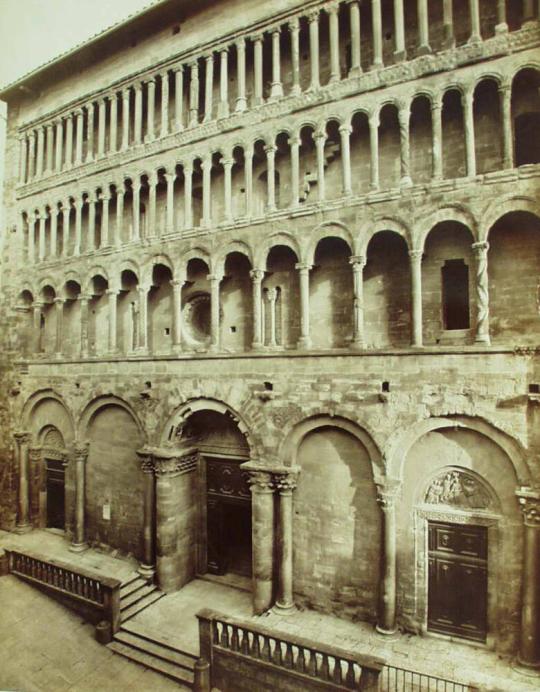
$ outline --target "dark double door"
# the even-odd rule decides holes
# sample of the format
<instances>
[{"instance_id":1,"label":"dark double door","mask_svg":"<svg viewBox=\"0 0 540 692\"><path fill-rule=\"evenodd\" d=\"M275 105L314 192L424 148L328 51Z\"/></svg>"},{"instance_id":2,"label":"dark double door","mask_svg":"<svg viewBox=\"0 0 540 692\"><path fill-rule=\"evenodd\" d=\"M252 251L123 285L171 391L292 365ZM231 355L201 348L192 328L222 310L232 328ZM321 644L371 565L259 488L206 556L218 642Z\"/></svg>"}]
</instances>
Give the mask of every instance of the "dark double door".
<instances>
[{"instance_id":1,"label":"dark double door","mask_svg":"<svg viewBox=\"0 0 540 692\"><path fill-rule=\"evenodd\" d=\"M64 530L65 528L65 469L63 461L52 459L46 459L46 479L47 513L47 527Z\"/></svg>"},{"instance_id":2,"label":"dark double door","mask_svg":"<svg viewBox=\"0 0 540 692\"><path fill-rule=\"evenodd\" d=\"M462 525L439 522L429 522L428 529L429 553L428 614L428 627L430 631L447 634L478 641L485 641L487 629L487 531L486 527Z\"/></svg>"},{"instance_id":3,"label":"dark double door","mask_svg":"<svg viewBox=\"0 0 540 692\"><path fill-rule=\"evenodd\" d=\"M240 469L240 461L223 460L210 458L206 461L207 493L207 565L209 573L220 575L230 573L251 577L252 547L251 500L251 494L247 480L249 475Z\"/></svg>"}]
</instances>

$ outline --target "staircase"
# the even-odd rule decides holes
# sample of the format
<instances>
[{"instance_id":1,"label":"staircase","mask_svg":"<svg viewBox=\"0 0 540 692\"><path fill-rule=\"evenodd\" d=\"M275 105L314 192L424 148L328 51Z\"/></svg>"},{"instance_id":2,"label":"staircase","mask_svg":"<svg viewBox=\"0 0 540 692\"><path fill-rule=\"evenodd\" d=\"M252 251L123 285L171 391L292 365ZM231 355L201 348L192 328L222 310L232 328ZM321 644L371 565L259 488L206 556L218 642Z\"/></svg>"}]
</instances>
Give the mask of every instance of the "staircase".
<instances>
[{"instance_id":1,"label":"staircase","mask_svg":"<svg viewBox=\"0 0 540 692\"><path fill-rule=\"evenodd\" d=\"M138 576L129 581L122 584L120 594L121 625L108 647L115 653L164 675L178 683L191 688L193 684L194 675L193 670L197 657L192 654L179 650L170 644L147 635L134 623L130 619L165 596L154 584Z\"/></svg>"},{"instance_id":2,"label":"staircase","mask_svg":"<svg viewBox=\"0 0 540 692\"><path fill-rule=\"evenodd\" d=\"M305 171L299 194L299 202L304 204L311 192L311 188L318 184L318 176L317 172ZM334 161L341 151L341 147L339 142L329 141L324 149L324 167L325 169Z\"/></svg>"}]
</instances>

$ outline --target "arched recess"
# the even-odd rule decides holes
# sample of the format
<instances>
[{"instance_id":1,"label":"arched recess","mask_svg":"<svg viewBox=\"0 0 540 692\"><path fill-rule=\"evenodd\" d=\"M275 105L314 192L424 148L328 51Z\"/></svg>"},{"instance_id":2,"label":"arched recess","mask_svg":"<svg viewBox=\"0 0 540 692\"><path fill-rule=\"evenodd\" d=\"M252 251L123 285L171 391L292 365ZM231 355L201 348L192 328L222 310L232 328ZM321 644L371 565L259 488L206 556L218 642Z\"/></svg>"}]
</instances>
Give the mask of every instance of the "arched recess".
<instances>
[{"instance_id":1,"label":"arched recess","mask_svg":"<svg viewBox=\"0 0 540 692\"><path fill-rule=\"evenodd\" d=\"M431 102L429 97L423 93L414 98L411 104L410 127L410 161L411 177L414 184L418 183L427 182L432 179L433 172L432 149L432 125Z\"/></svg>"},{"instance_id":2,"label":"arched recess","mask_svg":"<svg viewBox=\"0 0 540 692\"><path fill-rule=\"evenodd\" d=\"M210 322L210 286L208 278L210 271L208 264L196 254L187 261L186 270L186 281L182 288L182 322L183 326L182 337L184 347L191 348L200 348L207 347L210 342L211 327ZM202 257L207 257L204 253L200 253Z\"/></svg>"},{"instance_id":3,"label":"arched recess","mask_svg":"<svg viewBox=\"0 0 540 692\"><path fill-rule=\"evenodd\" d=\"M173 277L170 265L157 261L152 268L152 283L148 298L149 322L150 348L154 354L162 354L171 352L173 340L173 289L171 283Z\"/></svg>"},{"instance_id":4,"label":"arched recess","mask_svg":"<svg viewBox=\"0 0 540 692\"><path fill-rule=\"evenodd\" d=\"M51 389L45 389L36 392L30 396L23 406L22 415L22 428L31 431L35 444L39 441L38 436L40 431L48 425L54 425L60 432L66 444L71 444L74 438L75 430L74 418L61 395Z\"/></svg>"},{"instance_id":5,"label":"arched recess","mask_svg":"<svg viewBox=\"0 0 540 692\"><path fill-rule=\"evenodd\" d=\"M395 104L389 104L383 106L379 115L379 126L378 130L379 146L379 165L380 185L381 189L387 189L399 186L400 176L400 133L398 117L398 110Z\"/></svg>"},{"instance_id":6,"label":"arched recess","mask_svg":"<svg viewBox=\"0 0 540 692\"><path fill-rule=\"evenodd\" d=\"M141 510L143 503L143 476L137 451L145 443L145 436L138 420L128 404L113 396L97 398L85 408L79 423L80 438L88 441L89 445L86 466L85 505L85 522L87 539L93 545L110 547L140 560L142 556L143 514Z\"/></svg>"},{"instance_id":7,"label":"arched recess","mask_svg":"<svg viewBox=\"0 0 540 692\"><path fill-rule=\"evenodd\" d=\"M107 297L106 292L109 287L109 283L104 273L96 273L91 278L89 284L89 294L91 297L88 306L88 332L89 350L90 354L96 355L106 353L108 346L108 324L109 314Z\"/></svg>"},{"instance_id":8,"label":"arched recess","mask_svg":"<svg viewBox=\"0 0 540 692\"><path fill-rule=\"evenodd\" d=\"M294 516L293 523L295 600L316 609L330 610L347 618L376 621L379 590L382 518L377 502L377 491L374 474L378 477L381 469L380 455L369 435L354 423L340 417L318 416L301 422L290 434L286 444L300 469L294 497Z\"/></svg>"},{"instance_id":9,"label":"arched recess","mask_svg":"<svg viewBox=\"0 0 540 692\"><path fill-rule=\"evenodd\" d=\"M34 298L31 289L25 288L19 293L16 308L18 315L18 328L17 332L19 343L19 350L25 356L30 356L34 351L36 344L33 309Z\"/></svg>"},{"instance_id":10,"label":"arched recess","mask_svg":"<svg viewBox=\"0 0 540 692\"><path fill-rule=\"evenodd\" d=\"M515 166L536 163L540 163L540 145L537 134L540 126L540 69L526 68L516 74L512 83L512 99L511 103L514 140L514 150Z\"/></svg>"},{"instance_id":11,"label":"arched recess","mask_svg":"<svg viewBox=\"0 0 540 692\"><path fill-rule=\"evenodd\" d=\"M39 445L41 450L41 462L33 474L32 481L38 483L39 521L39 526L64 531L66 527L66 467L68 463L68 453L63 435L55 425L47 425L40 432L38 436Z\"/></svg>"},{"instance_id":12,"label":"arched recess","mask_svg":"<svg viewBox=\"0 0 540 692\"><path fill-rule=\"evenodd\" d=\"M224 277L221 283L220 293L223 316L220 320L221 334L221 343L223 348L238 352L248 350L253 340L253 317L252 294L250 273L252 266L248 256L237 251L228 253L224 263Z\"/></svg>"},{"instance_id":13,"label":"arched recess","mask_svg":"<svg viewBox=\"0 0 540 692\"><path fill-rule=\"evenodd\" d=\"M502 143L503 137L500 105L499 84L493 79L482 79L474 90L474 125L477 172L480 174L501 169L503 165L502 154Z\"/></svg>"},{"instance_id":14,"label":"arched recess","mask_svg":"<svg viewBox=\"0 0 540 692\"><path fill-rule=\"evenodd\" d=\"M454 88L445 92L442 103L442 143L443 177L449 179L466 176L465 135L465 127L461 93L458 89Z\"/></svg>"},{"instance_id":15,"label":"arched recess","mask_svg":"<svg viewBox=\"0 0 540 692\"><path fill-rule=\"evenodd\" d=\"M523 344L537 344L540 332L540 216L526 211L517 211L504 214L493 225L489 231L488 271L490 310L490 333L494 343Z\"/></svg>"},{"instance_id":16,"label":"arched recess","mask_svg":"<svg viewBox=\"0 0 540 692\"><path fill-rule=\"evenodd\" d=\"M404 443L404 437L395 441L394 449L401 448L403 487L396 507L398 571L398 601L403 604L398 618L406 628L418 631L432 631L484 642L502 652L514 651L518 640L523 524L515 492L520 472L508 452L515 454L516 444L511 439L479 419L445 418L425 421L405 433L412 444ZM452 615L453 602L462 604Z\"/></svg>"},{"instance_id":17,"label":"arched recess","mask_svg":"<svg viewBox=\"0 0 540 692\"><path fill-rule=\"evenodd\" d=\"M300 335L299 282L298 272L295 267L298 262L298 256L289 245L276 244L269 249L265 264L266 270L262 285L262 331L261 340L264 345L271 347L293 347L298 341Z\"/></svg>"}]
</instances>

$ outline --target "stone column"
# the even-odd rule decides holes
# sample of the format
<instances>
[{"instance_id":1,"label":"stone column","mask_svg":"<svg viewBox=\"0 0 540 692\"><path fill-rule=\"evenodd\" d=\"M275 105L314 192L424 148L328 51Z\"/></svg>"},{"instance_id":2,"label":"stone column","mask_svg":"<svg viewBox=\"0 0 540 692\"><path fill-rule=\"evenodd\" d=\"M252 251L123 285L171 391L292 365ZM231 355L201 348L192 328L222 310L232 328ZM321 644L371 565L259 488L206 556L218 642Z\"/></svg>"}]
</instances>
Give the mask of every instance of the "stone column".
<instances>
[{"instance_id":1,"label":"stone column","mask_svg":"<svg viewBox=\"0 0 540 692\"><path fill-rule=\"evenodd\" d=\"M116 217L115 240L114 245L119 248L122 244L123 223L124 207L124 200L125 190L121 187L117 185L116 198Z\"/></svg>"},{"instance_id":2,"label":"stone column","mask_svg":"<svg viewBox=\"0 0 540 692\"><path fill-rule=\"evenodd\" d=\"M265 271L261 269L255 269L249 272L252 280L252 295L253 317L253 332L252 349L255 350L259 349L263 346L262 329L263 328L262 321L261 306L262 308L262 282L264 278Z\"/></svg>"},{"instance_id":3,"label":"stone column","mask_svg":"<svg viewBox=\"0 0 540 692\"><path fill-rule=\"evenodd\" d=\"M190 70L190 91L189 114L189 127L194 127L198 125L199 94L199 78L198 63L196 59L189 64Z\"/></svg>"},{"instance_id":4,"label":"stone column","mask_svg":"<svg viewBox=\"0 0 540 692\"><path fill-rule=\"evenodd\" d=\"M56 205L51 208L50 217L50 256L54 258L57 256L57 233L58 213L58 209Z\"/></svg>"},{"instance_id":5,"label":"stone column","mask_svg":"<svg viewBox=\"0 0 540 692\"><path fill-rule=\"evenodd\" d=\"M235 42L237 59L237 93L235 111L238 112L244 112L247 108L246 85L246 58L245 39L241 38Z\"/></svg>"},{"instance_id":6,"label":"stone column","mask_svg":"<svg viewBox=\"0 0 540 692\"><path fill-rule=\"evenodd\" d=\"M110 196L107 194L101 194L102 209L101 224L101 229L100 248L108 247L110 245L109 240L109 208Z\"/></svg>"},{"instance_id":7,"label":"stone column","mask_svg":"<svg viewBox=\"0 0 540 692\"><path fill-rule=\"evenodd\" d=\"M201 163L203 181L202 190L202 194L203 212L201 226L208 228L212 225L212 216L211 211L212 207L211 198L211 182L212 160L212 155L208 154Z\"/></svg>"},{"instance_id":8,"label":"stone column","mask_svg":"<svg viewBox=\"0 0 540 692\"><path fill-rule=\"evenodd\" d=\"M351 38L351 67L349 71L349 77L357 76L362 72L361 61L361 41L360 18L360 13L358 0L348 0Z\"/></svg>"},{"instance_id":9,"label":"stone column","mask_svg":"<svg viewBox=\"0 0 540 692\"><path fill-rule=\"evenodd\" d=\"M183 329L182 306L182 288L186 280L184 276L183 278L170 280L170 283L173 289L173 318L172 322L173 332L172 337L173 351L181 351L182 347L182 333Z\"/></svg>"},{"instance_id":10,"label":"stone column","mask_svg":"<svg viewBox=\"0 0 540 692\"><path fill-rule=\"evenodd\" d=\"M314 136L316 147L317 166L318 190L318 199L320 203L325 200L325 164L324 149L327 136L325 132L316 132Z\"/></svg>"},{"instance_id":11,"label":"stone column","mask_svg":"<svg viewBox=\"0 0 540 692\"><path fill-rule=\"evenodd\" d=\"M92 102L87 105L87 147L86 162L91 162L94 158L94 103Z\"/></svg>"},{"instance_id":12,"label":"stone column","mask_svg":"<svg viewBox=\"0 0 540 692\"><path fill-rule=\"evenodd\" d=\"M108 349L110 354L114 355L117 351L117 302L118 290L113 288L105 290L108 297L108 310L109 314L108 331Z\"/></svg>"},{"instance_id":13,"label":"stone column","mask_svg":"<svg viewBox=\"0 0 540 692\"><path fill-rule=\"evenodd\" d=\"M376 629L380 634L391 635L396 632L396 528L395 505L399 488L397 482L382 486L378 486L378 501L382 509L383 527L383 567L378 622Z\"/></svg>"},{"instance_id":14,"label":"stone column","mask_svg":"<svg viewBox=\"0 0 540 692\"><path fill-rule=\"evenodd\" d=\"M76 112L76 122L75 145L75 165L82 165L83 139L83 111L80 107Z\"/></svg>"},{"instance_id":15,"label":"stone column","mask_svg":"<svg viewBox=\"0 0 540 692\"><path fill-rule=\"evenodd\" d=\"M89 195L88 200L88 226L86 242L86 250L91 251L96 249L95 244L95 227L96 207L95 209L96 200L93 195Z\"/></svg>"},{"instance_id":16,"label":"stone column","mask_svg":"<svg viewBox=\"0 0 540 692\"><path fill-rule=\"evenodd\" d=\"M72 542L69 549L73 552L81 552L85 550L89 547L85 539L85 471L88 454L88 444L82 444L75 447L73 453L73 459L75 467L75 521Z\"/></svg>"},{"instance_id":17,"label":"stone column","mask_svg":"<svg viewBox=\"0 0 540 692\"><path fill-rule=\"evenodd\" d=\"M161 115L160 136L163 137L169 133L169 77L167 71L161 74Z\"/></svg>"},{"instance_id":18,"label":"stone column","mask_svg":"<svg viewBox=\"0 0 540 692\"><path fill-rule=\"evenodd\" d=\"M297 347L300 349L307 349L311 347L310 326L310 298L309 275L312 265L303 263L299 263L294 266L299 272L300 298L301 317L300 318L300 331L301 333Z\"/></svg>"},{"instance_id":19,"label":"stone column","mask_svg":"<svg viewBox=\"0 0 540 692\"><path fill-rule=\"evenodd\" d=\"M464 119L467 174L468 178L476 176L476 164L475 141L474 114L473 106L474 100L474 93L470 87L463 96L463 107Z\"/></svg>"},{"instance_id":20,"label":"stone column","mask_svg":"<svg viewBox=\"0 0 540 692\"><path fill-rule=\"evenodd\" d=\"M70 219L71 207L68 199L67 201L62 204L62 214L63 236L62 257L67 258L68 254L70 235Z\"/></svg>"},{"instance_id":21,"label":"stone column","mask_svg":"<svg viewBox=\"0 0 540 692\"><path fill-rule=\"evenodd\" d=\"M536 668L540 667L540 629L538 625L540 617L540 492L531 488L520 488L516 491L524 519L523 574L520 646L518 660L524 666Z\"/></svg>"},{"instance_id":22,"label":"stone column","mask_svg":"<svg viewBox=\"0 0 540 692\"><path fill-rule=\"evenodd\" d=\"M24 432L17 432L14 436L16 441L18 461L18 486L17 509L17 519L15 533L23 534L32 530L29 514L29 482L28 478L29 474L28 463L28 449L31 438L30 433Z\"/></svg>"},{"instance_id":23,"label":"stone column","mask_svg":"<svg viewBox=\"0 0 540 692\"><path fill-rule=\"evenodd\" d=\"M88 325L88 306L91 296L86 294L81 294L77 297L80 302L80 356L84 359L88 358L89 352Z\"/></svg>"},{"instance_id":24,"label":"stone column","mask_svg":"<svg viewBox=\"0 0 540 692\"><path fill-rule=\"evenodd\" d=\"M253 147L247 147L244 152L244 177L246 194L246 217L250 218L252 215L253 187Z\"/></svg>"},{"instance_id":25,"label":"stone column","mask_svg":"<svg viewBox=\"0 0 540 692\"><path fill-rule=\"evenodd\" d=\"M272 212L276 210L275 187L275 155L277 148L274 144L266 146L264 147L267 157L267 212Z\"/></svg>"},{"instance_id":26,"label":"stone column","mask_svg":"<svg viewBox=\"0 0 540 692\"><path fill-rule=\"evenodd\" d=\"M511 103L511 84L506 84L503 86L499 87L499 91L501 107L502 123L503 157L503 166L506 170L514 168L513 132L512 124Z\"/></svg>"},{"instance_id":27,"label":"stone column","mask_svg":"<svg viewBox=\"0 0 540 692\"><path fill-rule=\"evenodd\" d=\"M400 164L401 178L400 183L402 187L408 187L412 186L412 182L410 174L410 132L409 128L410 124L410 108L409 104L400 104L398 113L400 136Z\"/></svg>"},{"instance_id":28,"label":"stone column","mask_svg":"<svg viewBox=\"0 0 540 692\"><path fill-rule=\"evenodd\" d=\"M205 110L203 122L208 122L212 119L213 113L213 74L214 60L213 53L211 53L205 57L206 68L205 66Z\"/></svg>"},{"instance_id":29,"label":"stone column","mask_svg":"<svg viewBox=\"0 0 540 692\"><path fill-rule=\"evenodd\" d=\"M309 27L310 62L311 80L309 90L315 90L320 88L320 78L319 71L320 67L319 62L319 9L312 10L308 13Z\"/></svg>"},{"instance_id":30,"label":"stone column","mask_svg":"<svg viewBox=\"0 0 540 692\"><path fill-rule=\"evenodd\" d=\"M300 58L299 35L300 27L298 18L295 17L289 21L288 25L290 33L291 43L291 55L292 77L292 81L291 94L296 95L301 94L300 79Z\"/></svg>"},{"instance_id":31,"label":"stone column","mask_svg":"<svg viewBox=\"0 0 540 692\"><path fill-rule=\"evenodd\" d=\"M218 118L225 118L229 116L228 91L228 48L226 46L220 50L220 101L218 107Z\"/></svg>"},{"instance_id":32,"label":"stone column","mask_svg":"<svg viewBox=\"0 0 540 692\"><path fill-rule=\"evenodd\" d=\"M329 83L334 83L341 80L339 33L339 2L335 1L327 5L324 8L329 17L330 52L330 70L331 70Z\"/></svg>"},{"instance_id":33,"label":"stone column","mask_svg":"<svg viewBox=\"0 0 540 692\"><path fill-rule=\"evenodd\" d=\"M55 153L54 171L59 172L63 169L63 140L64 132L63 121L60 117L60 119L56 121L56 132Z\"/></svg>"},{"instance_id":34,"label":"stone column","mask_svg":"<svg viewBox=\"0 0 540 692\"><path fill-rule=\"evenodd\" d=\"M175 172L163 175L167 183L166 206L166 233L171 233L175 230L174 217L174 183L176 176Z\"/></svg>"},{"instance_id":35,"label":"stone column","mask_svg":"<svg viewBox=\"0 0 540 692\"><path fill-rule=\"evenodd\" d=\"M129 146L130 134L130 88L128 87L122 91L122 137L121 150L127 150Z\"/></svg>"},{"instance_id":36,"label":"stone column","mask_svg":"<svg viewBox=\"0 0 540 692\"><path fill-rule=\"evenodd\" d=\"M378 190L379 186L379 142L378 138L379 118L379 112L373 113L369 116L370 151L371 180L370 185L371 190Z\"/></svg>"},{"instance_id":37,"label":"stone column","mask_svg":"<svg viewBox=\"0 0 540 692\"><path fill-rule=\"evenodd\" d=\"M53 123L49 123L46 128L46 161L45 172L48 176L52 173L53 169L53 146L54 142Z\"/></svg>"},{"instance_id":38,"label":"stone column","mask_svg":"<svg viewBox=\"0 0 540 692\"><path fill-rule=\"evenodd\" d=\"M454 24L453 19L453 0L443 0L443 15L444 37L443 48L450 49L455 46Z\"/></svg>"},{"instance_id":39,"label":"stone column","mask_svg":"<svg viewBox=\"0 0 540 692\"><path fill-rule=\"evenodd\" d=\"M290 147L291 155L291 207L296 208L299 204L300 171L299 164L299 151L301 142L299 137L289 138L288 143Z\"/></svg>"},{"instance_id":40,"label":"stone column","mask_svg":"<svg viewBox=\"0 0 540 692\"><path fill-rule=\"evenodd\" d=\"M19 184L25 184L27 177L27 155L28 143L26 135L22 135L19 139Z\"/></svg>"},{"instance_id":41,"label":"stone column","mask_svg":"<svg viewBox=\"0 0 540 692\"><path fill-rule=\"evenodd\" d=\"M156 487L154 471L154 465L151 450L144 448L136 452L141 462L143 498L143 557L138 569L138 573L145 579L151 579L155 573L155 552L154 537L155 527L154 523L155 511L155 503Z\"/></svg>"},{"instance_id":42,"label":"stone column","mask_svg":"<svg viewBox=\"0 0 540 692\"><path fill-rule=\"evenodd\" d=\"M148 177L148 215L147 236L153 238L157 236L158 234L156 226L156 190L158 182L158 175L154 170Z\"/></svg>"},{"instance_id":43,"label":"stone column","mask_svg":"<svg viewBox=\"0 0 540 692\"><path fill-rule=\"evenodd\" d=\"M139 285L137 289L139 297L139 327L138 331L139 341L137 348L138 351L144 354L148 352L148 297L151 286L149 285Z\"/></svg>"},{"instance_id":44,"label":"stone column","mask_svg":"<svg viewBox=\"0 0 540 692\"><path fill-rule=\"evenodd\" d=\"M469 0L469 10L470 16L471 32L470 37L468 42L473 43L481 41L480 24L479 0Z\"/></svg>"},{"instance_id":45,"label":"stone column","mask_svg":"<svg viewBox=\"0 0 540 692\"><path fill-rule=\"evenodd\" d=\"M35 152L36 138L35 132L31 131L28 136L29 144L28 169L28 181L32 181L34 179L36 170Z\"/></svg>"},{"instance_id":46,"label":"stone column","mask_svg":"<svg viewBox=\"0 0 540 692\"><path fill-rule=\"evenodd\" d=\"M495 28L495 34L506 33L508 30L506 11L506 0L497 0L497 24Z\"/></svg>"},{"instance_id":47,"label":"stone column","mask_svg":"<svg viewBox=\"0 0 540 692\"><path fill-rule=\"evenodd\" d=\"M43 126L39 126L37 133L37 144L36 167L36 177L40 178L43 174L44 168L44 157L45 135L45 130Z\"/></svg>"},{"instance_id":48,"label":"stone column","mask_svg":"<svg viewBox=\"0 0 540 692\"><path fill-rule=\"evenodd\" d=\"M274 487L271 472L262 465L258 467L254 462L249 462L242 465L242 468L249 471L250 475L249 481L252 495L251 509L252 513L252 588L253 610L254 614L258 615L269 610L272 606L273 584L274 525Z\"/></svg>"},{"instance_id":49,"label":"stone column","mask_svg":"<svg viewBox=\"0 0 540 692\"><path fill-rule=\"evenodd\" d=\"M43 209L39 217L39 247L38 251L39 261L43 261L45 257L45 231L47 216L47 211Z\"/></svg>"},{"instance_id":50,"label":"stone column","mask_svg":"<svg viewBox=\"0 0 540 692\"><path fill-rule=\"evenodd\" d=\"M442 141L442 97L437 95L431 103L432 125L432 174L433 180L441 180L443 176Z\"/></svg>"},{"instance_id":51,"label":"stone column","mask_svg":"<svg viewBox=\"0 0 540 692\"><path fill-rule=\"evenodd\" d=\"M188 164L183 166L184 180L184 225L185 229L190 229L193 225L192 200L192 183L193 167L191 162Z\"/></svg>"},{"instance_id":52,"label":"stone column","mask_svg":"<svg viewBox=\"0 0 540 692\"><path fill-rule=\"evenodd\" d=\"M140 180L138 179L132 181L132 233L131 240L136 242L140 241L140 191L141 187Z\"/></svg>"},{"instance_id":53,"label":"stone column","mask_svg":"<svg viewBox=\"0 0 540 692\"><path fill-rule=\"evenodd\" d=\"M55 346L55 354L56 358L62 358L63 325L63 313L64 299L58 297L54 299L56 318L56 323Z\"/></svg>"},{"instance_id":54,"label":"stone column","mask_svg":"<svg viewBox=\"0 0 540 692\"><path fill-rule=\"evenodd\" d=\"M431 53L431 48L429 42L429 28L428 5L427 0L417 0L417 5L419 37L418 54L421 55Z\"/></svg>"},{"instance_id":55,"label":"stone column","mask_svg":"<svg viewBox=\"0 0 540 692\"><path fill-rule=\"evenodd\" d=\"M278 294L276 288L269 288L266 292L266 298L268 303L269 327L269 332L268 345L271 347L276 347L277 343L276 334L276 306Z\"/></svg>"},{"instance_id":56,"label":"stone column","mask_svg":"<svg viewBox=\"0 0 540 692\"><path fill-rule=\"evenodd\" d=\"M118 95L115 93L110 96L110 127L109 148L111 153L117 152L118 120Z\"/></svg>"},{"instance_id":57,"label":"stone column","mask_svg":"<svg viewBox=\"0 0 540 692\"><path fill-rule=\"evenodd\" d=\"M270 97L272 99L283 97L283 86L281 80L280 49L280 27L274 27L271 29L272 43L272 79Z\"/></svg>"},{"instance_id":58,"label":"stone column","mask_svg":"<svg viewBox=\"0 0 540 692\"><path fill-rule=\"evenodd\" d=\"M145 139L146 142L150 142L154 140L155 136L155 79L152 78L146 81L147 87L147 121Z\"/></svg>"},{"instance_id":59,"label":"stone column","mask_svg":"<svg viewBox=\"0 0 540 692\"><path fill-rule=\"evenodd\" d=\"M221 161L224 171L224 222L229 223L233 222L232 205L232 168L235 161L231 158L222 158Z\"/></svg>"},{"instance_id":60,"label":"stone column","mask_svg":"<svg viewBox=\"0 0 540 692\"><path fill-rule=\"evenodd\" d=\"M477 318L475 342L490 345L489 322L489 294L488 271L488 257L489 243L485 241L473 243L472 247L475 255L477 310Z\"/></svg>"},{"instance_id":61,"label":"stone column","mask_svg":"<svg viewBox=\"0 0 540 692\"><path fill-rule=\"evenodd\" d=\"M34 343L34 353L38 354L42 351L41 336L41 323L42 311L44 304L40 302L34 302L32 306L33 310L33 321Z\"/></svg>"},{"instance_id":62,"label":"stone column","mask_svg":"<svg viewBox=\"0 0 540 692\"><path fill-rule=\"evenodd\" d=\"M279 493L279 512L278 535L279 555L278 588L276 603L273 609L280 614L295 610L293 595L293 491L296 487L298 469L292 467L285 472L274 475L274 484Z\"/></svg>"},{"instance_id":63,"label":"stone column","mask_svg":"<svg viewBox=\"0 0 540 692\"><path fill-rule=\"evenodd\" d=\"M394 15L395 37L395 45L394 58L395 62L400 62L406 60L405 34L404 17L403 0L394 0Z\"/></svg>"},{"instance_id":64,"label":"stone column","mask_svg":"<svg viewBox=\"0 0 540 692\"><path fill-rule=\"evenodd\" d=\"M29 216L28 223L28 258L30 263L33 264L36 262L35 233L36 231L36 224L39 217L34 214Z\"/></svg>"},{"instance_id":65,"label":"stone column","mask_svg":"<svg viewBox=\"0 0 540 692\"><path fill-rule=\"evenodd\" d=\"M381 0L372 0L372 22L373 44L373 62L370 69L376 69L383 66L382 39L382 23Z\"/></svg>"},{"instance_id":66,"label":"stone column","mask_svg":"<svg viewBox=\"0 0 540 692\"><path fill-rule=\"evenodd\" d=\"M99 100L98 104L98 148L97 153L98 157L103 157L105 153L105 146L106 124L106 114L107 102L105 96Z\"/></svg>"},{"instance_id":67,"label":"stone column","mask_svg":"<svg viewBox=\"0 0 540 692\"><path fill-rule=\"evenodd\" d=\"M136 83L134 86L135 101L134 108L134 133L133 137L135 146L142 142L142 128L143 110L142 87L142 83Z\"/></svg>"},{"instance_id":68,"label":"stone column","mask_svg":"<svg viewBox=\"0 0 540 692\"><path fill-rule=\"evenodd\" d=\"M419 347L423 347L423 327L422 304L422 264L423 250L409 250L411 278L412 304L412 346Z\"/></svg>"},{"instance_id":69,"label":"stone column","mask_svg":"<svg viewBox=\"0 0 540 692\"><path fill-rule=\"evenodd\" d=\"M180 65L174 68L175 80L175 127L176 131L182 131L184 126L183 121L183 66Z\"/></svg>"},{"instance_id":70,"label":"stone column","mask_svg":"<svg viewBox=\"0 0 540 692\"><path fill-rule=\"evenodd\" d=\"M209 274L207 277L210 283L211 309L211 335L210 350L215 351L219 350L220 346L220 283L223 277L218 274Z\"/></svg>"},{"instance_id":71,"label":"stone column","mask_svg":"<svg viewBox=\"0 0 540 692\"><path fill-rule=\"evenodd\" d=\"M364 313L363 276L363 271L366 264L366 257L359 255L352 255L349 261L352 267L353 275L353 338L351 344L351 348L362 350L365 346Z\"/></svg>"},{"instance_id":72,"label":"stone column","mask_svg":"<svg viewBox=\"0 0 540 692\"><path fill-rule=\"evenodd\" d=\"M255 106L263 104L263 38L262 34L257 34L252 39L254 47L254 104Z\"/></svg>"}]
</instances>

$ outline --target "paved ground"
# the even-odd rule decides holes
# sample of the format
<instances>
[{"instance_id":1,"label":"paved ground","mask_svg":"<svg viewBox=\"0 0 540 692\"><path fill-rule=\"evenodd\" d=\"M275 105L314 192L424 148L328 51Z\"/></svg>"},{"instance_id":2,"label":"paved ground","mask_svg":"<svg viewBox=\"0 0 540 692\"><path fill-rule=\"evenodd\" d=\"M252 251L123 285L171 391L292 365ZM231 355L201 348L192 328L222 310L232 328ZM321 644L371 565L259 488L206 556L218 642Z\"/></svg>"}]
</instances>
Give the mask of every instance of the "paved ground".
<instances>
[{"instance_id":1,"label":"paved ground","mask_svg":"<svg viewBox=\"0 0 540 692\"><path fill-rule=\"evenodd\" d=\"M114 654L106 647L94 641L94 627L83 622L80 617L36 589L12 576L0 577L0 689L27 692L167 692L187 690L164 677Z\"/></svg>"}]
</instances>

